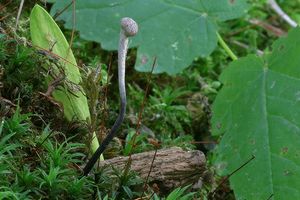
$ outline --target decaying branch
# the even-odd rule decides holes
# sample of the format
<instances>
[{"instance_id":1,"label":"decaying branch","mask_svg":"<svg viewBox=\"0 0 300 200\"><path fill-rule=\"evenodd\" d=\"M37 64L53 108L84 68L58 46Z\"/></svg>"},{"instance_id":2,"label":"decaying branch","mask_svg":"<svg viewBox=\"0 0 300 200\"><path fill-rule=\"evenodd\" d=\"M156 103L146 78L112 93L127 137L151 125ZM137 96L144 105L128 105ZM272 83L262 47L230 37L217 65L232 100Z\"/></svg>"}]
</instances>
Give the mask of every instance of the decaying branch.
<instances>
[{"instance_id":1,"label":"decaying branch","mask_svg":"<svg viewBox=\"0 0 300 200\"><path fill-rule=\"evenodd\" d=\"M279 28L265 22L258 19L250 19L249 21L251 24L259 26L268 31L272 33L276 36L279 37L287 35L287 33L283 30Z\"/></svg>"},{"instance_id":2,"label":"decaying branch","mask_svg":"<svg viewBox=\"0 0 300 200\"><path fill-rule=\"evenodd\" d=\"M178 147L172 147L174 148L158 150L149 176L148 182L150 185L156 183L162 190L170 190L176 187L183 186L190 184L198 185L198 187L201 187L203 179L207 175L206 162L205 155L200 151L196 150L190 151L185 151ZM144 180L147 178L153 158L155 151L151 151L132 155L131 158L131 165L130 169L134 171ZM112 167L122 170L124 169L129 157L117 157L112 159L101 161L100 167L104 167L112 171Z\"/></svg>"},{"instance_id":3,"label":"decaying branch","mask_svg":"<svg viewBox=\"0 0 300 200\"><path fill-rule=\"evenodd\" d=\"M233 40L232 43L240 47L245 49L249 49L250 48L249 45L245 44L235 40ZM256 53L259 57L260 56L264 55L264 52L258 49L257 48Z\"/></svg>"}]
</instances>

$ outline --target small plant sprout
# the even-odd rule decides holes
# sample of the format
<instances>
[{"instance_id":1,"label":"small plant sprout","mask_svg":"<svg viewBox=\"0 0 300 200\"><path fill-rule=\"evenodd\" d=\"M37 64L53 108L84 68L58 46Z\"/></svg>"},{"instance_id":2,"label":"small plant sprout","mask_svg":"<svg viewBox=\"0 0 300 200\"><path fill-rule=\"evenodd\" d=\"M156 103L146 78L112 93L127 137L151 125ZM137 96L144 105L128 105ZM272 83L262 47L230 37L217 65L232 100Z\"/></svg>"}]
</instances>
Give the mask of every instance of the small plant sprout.
<instances>
[{"instance_id":1,"label":"small plant sprout","mask_svg":"<svg viewBox=\"0 0 300 200\"><path fill-rule=\"evenodd\" d=\"M121 19L121 27L119 44L118 51L118 80L119 84L120 104L120 109L119 114L114 124L111 129L110 133L109 133L100 146L92 156L83 170L84 174L84 176L88 175L102 153L103 153L107 146L114 137L118 129L124 120L126 108L126 99L125 76L125 64L128 47L129 36L130 37L134 36L137 34L138 30L138 26L136 22L132 19L127 17Z\"/></svg>"}]
</instances>

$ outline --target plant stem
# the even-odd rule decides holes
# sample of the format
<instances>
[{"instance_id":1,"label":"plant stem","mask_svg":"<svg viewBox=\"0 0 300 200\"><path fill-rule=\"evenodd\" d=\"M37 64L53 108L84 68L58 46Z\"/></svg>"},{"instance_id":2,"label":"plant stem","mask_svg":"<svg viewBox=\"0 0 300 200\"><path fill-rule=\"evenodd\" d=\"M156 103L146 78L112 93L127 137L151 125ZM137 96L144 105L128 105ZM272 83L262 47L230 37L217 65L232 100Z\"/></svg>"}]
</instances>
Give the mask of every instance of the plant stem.
<instances>
[{"instance_id":1,"label":"plant stem","mask_svg":"<svg viewBox=\"0 0 300 200\"><path fill-rule=\"evenodd\" d=\"M238 59L237 57L232 51L226 43L218 32L217 33L218 41L222 47L223 47L226 52L231 58L232 60L236 60Z\"/></svg>"},{"instance_id":2,"label":"plant stem","mask_svg":"<svg viewBox=\"0 0 300 200\"><path fill-rule=\"evenodd\" d=\"M99 146L99 142L98 140L95 132L93 132L93 137L91 143L91 153L94 154L98 148ZM100 160L101 161L105 160L104 159L103 155L101 153Z\"/></svg>"},{"instance_id":3,"label":"plant stem","mask_svg":"<svg viewBox=\"0 0 300 200\"><path fill-rule=\"evenodd\" d=\"M297 22L290 18L290 16L285 13L277 3L275 0L268 0L268 3L275 12L284 20L291 26L293 27L297 27L298 26Z\"/></svg>"}]
</instances>

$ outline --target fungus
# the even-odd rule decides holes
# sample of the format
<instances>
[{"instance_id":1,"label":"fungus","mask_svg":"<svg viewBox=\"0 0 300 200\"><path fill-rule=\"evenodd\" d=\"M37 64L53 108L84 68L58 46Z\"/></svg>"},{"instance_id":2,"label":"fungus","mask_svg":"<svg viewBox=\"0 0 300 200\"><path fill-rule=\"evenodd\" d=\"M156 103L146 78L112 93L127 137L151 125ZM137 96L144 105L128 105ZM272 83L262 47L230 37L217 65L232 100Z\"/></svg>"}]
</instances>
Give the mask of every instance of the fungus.
<instances>
[{"instance_id":1,"label":"fungus","mask_svg":"<svg viewBox=\"0 0 300 200\"><path fill-rule=\"evenodd\" d=\"M119 84L120 104L120 109L119 114L109 133L103 141L96 151L92 156L84 168L83 171L84 176L88 175L91 170L112 139L114 138L116 134L118 129L124 120L126 108L126 99L125 76L125 70L126 56L127 54L129 37L135 36L138 31L138 24L132 19L127 17L121 19L121 27L119 44L118 51L118 80Z\"/></svg>"}]
</instances>

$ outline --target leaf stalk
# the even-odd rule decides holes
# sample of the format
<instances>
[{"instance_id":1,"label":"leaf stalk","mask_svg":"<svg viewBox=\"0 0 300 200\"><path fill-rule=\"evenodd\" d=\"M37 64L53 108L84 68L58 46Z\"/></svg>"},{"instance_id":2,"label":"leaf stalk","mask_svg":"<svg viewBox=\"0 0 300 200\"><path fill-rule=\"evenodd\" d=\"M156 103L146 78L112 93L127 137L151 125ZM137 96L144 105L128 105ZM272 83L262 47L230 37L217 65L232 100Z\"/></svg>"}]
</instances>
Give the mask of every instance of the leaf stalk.
<instances>
[{"instance_id":1,"label":"leaf stalk","mask_svg":"<svg viewBox=\"0 0 300 200\"><path fill-rule=\"evenodd\" d=\"M219 43L229 56L232 60L237 60L238 58L229 47L218 32L216 33L217 35L218 41Z\"/></svg>"}]
</instances>

